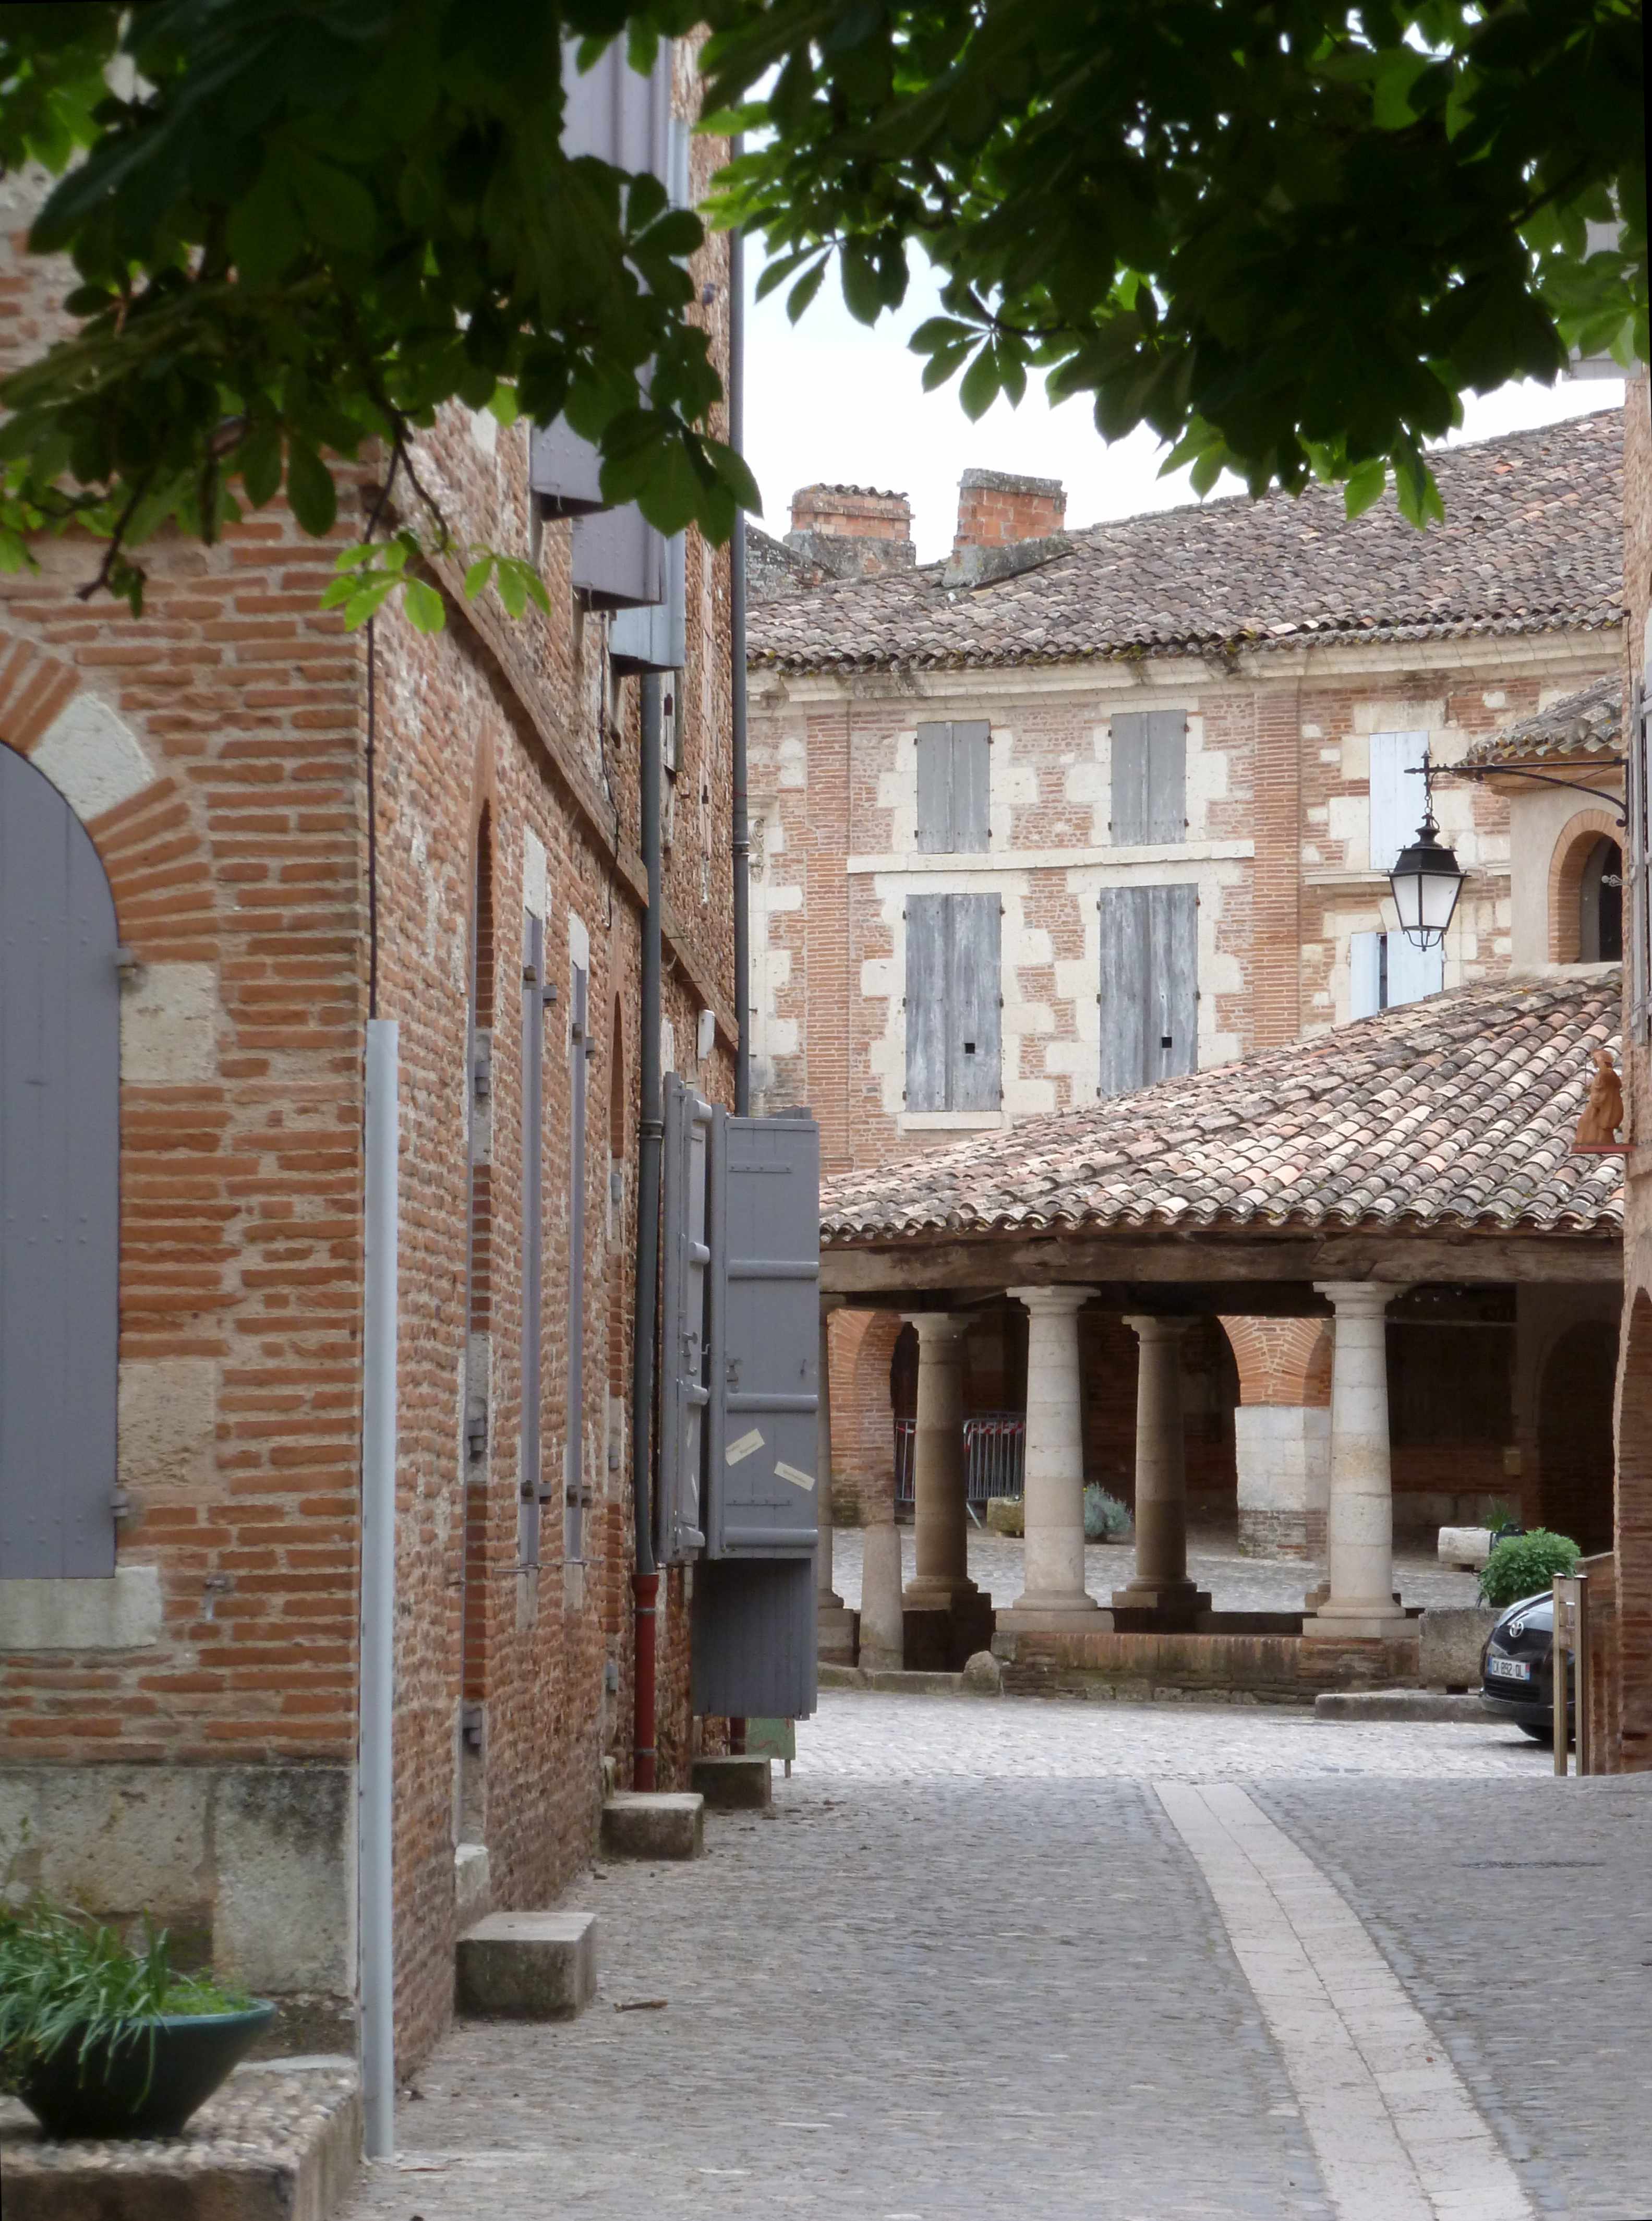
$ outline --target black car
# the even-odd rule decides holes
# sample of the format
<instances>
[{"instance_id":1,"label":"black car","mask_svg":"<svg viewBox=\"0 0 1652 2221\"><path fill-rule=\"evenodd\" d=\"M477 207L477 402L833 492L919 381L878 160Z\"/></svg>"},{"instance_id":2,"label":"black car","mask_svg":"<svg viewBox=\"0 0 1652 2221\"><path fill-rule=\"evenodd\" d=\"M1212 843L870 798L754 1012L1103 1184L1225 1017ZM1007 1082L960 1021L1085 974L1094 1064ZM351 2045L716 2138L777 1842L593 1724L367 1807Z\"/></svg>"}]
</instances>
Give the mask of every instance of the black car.
<instances>
[{"instance_id":1,"label":"black car","mask_svg":"<svg viewBox=\"0 0 1652 2221\"><path fill-rule=\"evenodd\" d=\"M1552 1742L1554 1716L1552 1668L1553 1593L1551 1589L1517 1602L1505 1609L1495 1622L1482 1652L1482 1698L1487 1711L1517 1726L1537 1742ZM1568 1690L1568 1721L1573 1717Z\"/></svg>"}]
</instances>

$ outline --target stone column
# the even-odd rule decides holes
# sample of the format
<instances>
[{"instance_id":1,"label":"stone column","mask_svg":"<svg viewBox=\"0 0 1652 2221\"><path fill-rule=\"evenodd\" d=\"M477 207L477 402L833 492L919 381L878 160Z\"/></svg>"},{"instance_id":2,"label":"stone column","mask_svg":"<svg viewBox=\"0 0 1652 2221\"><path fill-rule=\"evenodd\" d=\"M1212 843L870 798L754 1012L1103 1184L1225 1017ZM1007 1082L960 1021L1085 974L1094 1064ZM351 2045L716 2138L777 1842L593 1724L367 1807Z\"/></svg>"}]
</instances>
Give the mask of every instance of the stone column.
<instances>
[{"instance_id":1,"label":"stone column","mask_svg":"<svg viewBox=\"0 0 1652 2221\"><path fill-rule=\"evenodd\" d=\"M1010 1611L999 1616L999 1626L1008 1630L1067 1631L1094 1622L1099 1607L1086 1591L1083 1521L1084 1463L1078 1314L1094 1290L1086 1286L1063 1286L1011 1288L1008 1292L1029 1311L1024 1507L1023 1591Z\"/></svg>"},{"instance_id":2,"label":"stone column","mask_svg":"<svg viewBox=\"0 0 1652 2221\"><path fill-rule=\"evenodd\" d=\"M858 1662L864 1668L900 1670L904 1662L904 1619L901 1580L901 1548L899 1533L890 1511L885 1510L862 1530L863 1557Z\"/></svg>"},{"instance_id":3,"label":"stone column","mask_svg":"<svg viewBox=\"0 0 1652 2221\"><path fill-rule=\"evenodd\" d=\"M1403 1291L1392 1285L1358 1282L1317 1285L1335 1311L1327 1548L1329 1595L1305 1625L1305 1635L1328 1639L1386 1636L1400 1632L1407 1623L1393 1593L1392 1482L1385 1324L1386 1306Z\"/></svg>"},{"instance_id":4,"label":"stone column","mask_svg":"<svg viewBox=\"0 0 1652 2221\"><path fill-rule=\"evenodd\" d=\"M853 1619L833 1586L834 1530L832 1494L832 1453L829 1323L831 1312L842 1307L842 1298L827 1296L820 1299L817 1458L817 1523L816 1586L818 1658L829 1663L854 1664L855 1646Z\"/></svg>"},{"instance_id":5,"label":"stone column","mask_svg":"<svg viewBox=\"0 0 1652 2221\"><path fill-rule=\"evenodd\" d=\"M1209 1594L1196 1590L1186 1572L1186 1516L1180 1348L1186 1319L1136 1315L1125 1318L1139 1342L1136 1459L1136 1573L1130 1583L1112 1596L1116 1609L1153 1611L1168 1618L1185 1619L1210 1606Z\"/></svg>"},{"instance_id":6,"label":"stone column","mask_svg":"<svg viewBox=\"0 0 1652 2221\"><path fill-rule=\"evenodd\" d=\"M978 1592L967 1571L967 1515L962 1390L963 1343L969 1323L966 1316L939 1312L907 1315L918 1336L919 1348L914 1457L915 1577L904 1592L909 1609L948 1609Z\"/></svg>"}]
</instances>

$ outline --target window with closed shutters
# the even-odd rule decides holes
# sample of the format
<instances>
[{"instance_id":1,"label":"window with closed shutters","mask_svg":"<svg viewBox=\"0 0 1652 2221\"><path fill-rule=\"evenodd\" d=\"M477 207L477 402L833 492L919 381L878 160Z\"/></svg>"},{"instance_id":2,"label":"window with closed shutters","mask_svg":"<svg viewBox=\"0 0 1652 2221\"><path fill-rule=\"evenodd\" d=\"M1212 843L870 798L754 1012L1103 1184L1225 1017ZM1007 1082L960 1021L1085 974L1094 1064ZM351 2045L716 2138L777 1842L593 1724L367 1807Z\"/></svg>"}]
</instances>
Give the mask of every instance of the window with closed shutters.
<instances>
[{"instance_id":1,"label":"window with closed shutters","mask_svg":"<svg viewBox=\"0 0 1652 2221\"><path fill-rule=\"evenodd\" d=\"M1401 933L1371 932L1351 935L1349 945L1351 1021L1421 1000L1442 991L1444 953L1442 946L1419 950Z\"/></svg>"},{"instance_id":2,"label":"window with closed shutters","mask_svg":"<svg viewBox=\"0 0 1652 2221\"><path fill-rule=\"evenodd\" d=\"M21 755L0 742L0 1579L109 1578L115 1571L119 1108L119 954L113 896L93 842L57 788Z\"/></svg>"},{"instance_id":3,"label":"window with closed shutters","mask_svg":"<svg viewBox=\"0 0 1652 2221\"><path fill-rule=\"evenodd\" d=\"M1001 903L998 895L910 895L904 908L907 930L905 1108L910 1111L983 1111L998 1109L1002 1098L1001 1016Z\"/></svg>"},{"instance_id":4,"label":"window with closed shutters","mask_svg":"<svg viewBox=\"0 0 1652 2221\"><path fill-rule=\"evenodd\" d=\"M1122 1094L1198 1068L1197 892L1192 885L1130 887L1104 890L1098 898L1100 974L1099 992L1100 1048L1099 1092L1104 1097Z\"/></svg>"},{"instance_id":5,"label":"window with closed shutters","mask_svg":"<svg viewBox=\"0 0 1652 2221\"><path fill-rule=\"evenodd\" d=\"M989 847L990 728L985 720L920 724L917 736L917 836L919 853L944 854L985 853Z\"/></svg>"},{"instance_id":6,"label":"window with closed shutters","mask_svg":"<svg viewBox=\"0 0 1652 2221\"><path fill-rule=\"evenodd\" d=\"M1368 868L1386 873L1414 836L1424 810L1424 781L1419 775L1430 737L1425 731L1374 733L1369 741Z\"/></svg>"},{"instance_id":7,"label":"window with closed shutters","mask_svg":"<svg viewBox=\"0 0 1652 2221\"><path fill-rule=\"evenodd\" d=\"M1114 845L1156 846L1183 843L1186 836L1186 716L1182 710L1117 713L1111 719L1111 829Z\"/></svg>"}]
</instances>

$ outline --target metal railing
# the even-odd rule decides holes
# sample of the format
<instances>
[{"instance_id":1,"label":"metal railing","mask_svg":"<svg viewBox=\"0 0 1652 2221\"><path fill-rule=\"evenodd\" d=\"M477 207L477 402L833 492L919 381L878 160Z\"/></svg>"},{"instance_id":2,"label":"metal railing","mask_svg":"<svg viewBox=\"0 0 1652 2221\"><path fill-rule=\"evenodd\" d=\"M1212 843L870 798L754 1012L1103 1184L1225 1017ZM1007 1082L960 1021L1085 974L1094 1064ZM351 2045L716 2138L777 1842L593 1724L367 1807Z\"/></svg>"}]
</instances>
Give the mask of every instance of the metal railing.
<instances>
[{"instance_id":1,"label":"metal railing","mask_svg":"<svg viewBox=\"0 0 1652 2221\"><path fill-rule=\"evenodd\" d=\"M992 1497L1020 1497L1023 1489L1026 1421L1023 1413L990 1412L975 1415L963 1423L967 1500L972 1505L981 1505ZM894 1420L895 1499L898 1505L911 1505L914 1500L915 1420L898 1417Z\"/></svg>"}]
</instances>

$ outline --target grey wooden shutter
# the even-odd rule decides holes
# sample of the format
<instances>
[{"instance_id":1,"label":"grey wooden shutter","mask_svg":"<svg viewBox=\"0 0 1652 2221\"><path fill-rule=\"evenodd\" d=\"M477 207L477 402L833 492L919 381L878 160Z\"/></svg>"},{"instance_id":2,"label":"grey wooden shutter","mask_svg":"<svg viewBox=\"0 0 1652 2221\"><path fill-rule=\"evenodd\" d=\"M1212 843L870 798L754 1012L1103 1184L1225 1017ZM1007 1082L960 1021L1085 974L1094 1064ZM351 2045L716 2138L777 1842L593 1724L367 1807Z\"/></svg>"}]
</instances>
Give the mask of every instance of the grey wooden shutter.
<instances>
[{"instance_id":1,"label":"grey wooden shutter","mask_svg":"<svg viewBox=\"0 0 1652 2221\"><path fill-rule=\"evenodd\" d=\"M711 1558L812 1556L817 1530L817 1419L818 1400L819 1145L817 1128L807 1118L736 1118L720 1108L713 1112L710 1191L710 1419L705 1533Z\"/></svg>"},{"instance_id":2,"label":"grey wooden shutter","mask_svg":"<svg viewBox=\"0 0 1652 2221\"><path fill-rule=\"evenodd\" d=\"M1146 719L1148 746L1148 841L1155 845L1183 843L1186 835L1186 723L1185 712L1178 709L1148 713Z\"/></svg>"},{"instance_id":3,"label":"grey wooden shutter","mask_svg":"<svg viewBox=\"0 0 1652 2221\"><path fill-rule=\"evenodd\" d=\"M696 1568L691 1610L691 1675L692 1711L699 1715L773 1719L805 1718L817 1708L818 1634L812 1559L792 1558L768 1561L706 1560Z\"/></svg>"},{"instance_id":4,"label":"grey wooden shutter","mask_svg":"<svg viewBox=\"0 0 1652 2221\"><path fill-rule=\"evenodd\" d=\"M116 913L108 882L91 838L56 788L22 757L0 743L0 1578L106 1578L114 1573L119 1217L119 981Z\"/></svg>"},{"instance_id":5,"label":"grey wooden shutter","mask_svg":"<svg viewBox=\"0 0 1652 2221\"><path fill-rule=\"evenodd\" d=\"M1150 1001L1148 1075L1154 1079L1183 1075L1197 1069L1197 892L1192 885L1155 886L1148 889Z\"/></svg>"},{"instance_id":6,"label":"grey wooden shutter","mask_svg":"<svg viewBox=\"0 0 1652 2221\"><path fill-rule=\"evenodd\" d=\"M1146 712L1119 712L1111 718L1111 835L1115 845L1162 845L1182 842L1186 837L1186 713L1181 709Z\"/></svg>"},{"instance_id":7,"label":"grey wooden shutter","mask_svg":"<svg viewBox=\"0 0 1652 2221\"><path fill-rule=\"evenodd\" d=\"M711 1108L675 1074L666 1078L662 1191L660 1386L657 1552L662 1562L680 1562L702 1548L705 1540L702 1512L706 1383L707 1273L711 1254L706 1237Z\"/></svg>"},{"instance_id":8,"label":"grey wooden shutter","mask_svg":"<svg viewBox=\"0 0 1652 2221\"><path fill-rule=\"evenodd\" d=\"M955 895L942 898L947 908L947 970L945 1010L947 1026L947 1109L959 1111L998 1109L1002 1101L1000 989L1001 904L998 894L979 896Z\"/></svg>"},{"instance_id":9,"label":"grey wooden shutter","mask_svg":"<svg viewBox=\"0 0 1652 2221\"><path fill-rule=\"evenodd\" d=\"M989 846L990 731L986 721L956 722L952 727L951 769L952 848L957 853L985 853Z\"/></svg>"},{"instance_id":10,"label":"grey wooden shutter","mask_svg":"<svg viewBox=\"0 0 1652 2221\"><path fill-rule=\"evenodd\" d=\"M906 1108L912 1111L935 1111L947 1108L948 1076L947 970L947 896L910 895L905 904L906 942L905 1012L906 1024Z\"/></svg>"},{"instance_id":11,"label":"grey wooden shutter","mask_svg":"<svg viewBox=\"0 0 1652 2221\"><path fill-rule=\"evenodd\" d=\"M541 919L526 912L526 952L523 974L521 1099L522 1123L521 1334L520 1337L521 1413L520 1492L525 1509L521 1553L526 1563L538 1561L539 1505L541 1497L541 1358L542 1265L542 1058L545 928Z\"/></svg>"},{"instance_id":12,"label":"grey wooden shutter","mask_svg":"<svg viewBox=\"0 0 1652 2221\"><path fill-rule=\"evenodd\" d=\"M949 854L953 846L951 787L952 775L952 726L947 723L921 723L917 729L917 843L919 853Z\"/></svg>"},{"instance_id":13,"label":"grey wooden shutter","mask_svg":"<svg viewBox=\"0 0 1652 2221\"><path fill-rule=\"evenodd\" d=\"M570 1561L583 1558L583 1516L589 1492L584 1459L583 1324L585 1292L587 1079L589 1054L588 969L577 964L572 967L570 1023L570 1098L567 1334L567 1392L564 1484L566 1555Z\"/></svg>"},{"instance_id":14,"label":"grey wooden shutter","mask_svg":"<svg viewBox=\"0 0 1652 2221\"><path fill-rule=\"evenodd\" d=\"M1148 890L1142 886L1103 890L1099 898L1099 942L1100 1092L1104 1098L1130 1092L1148 1083L1146 1035L1149 971Z\"/></svg>"}]
</instances>

